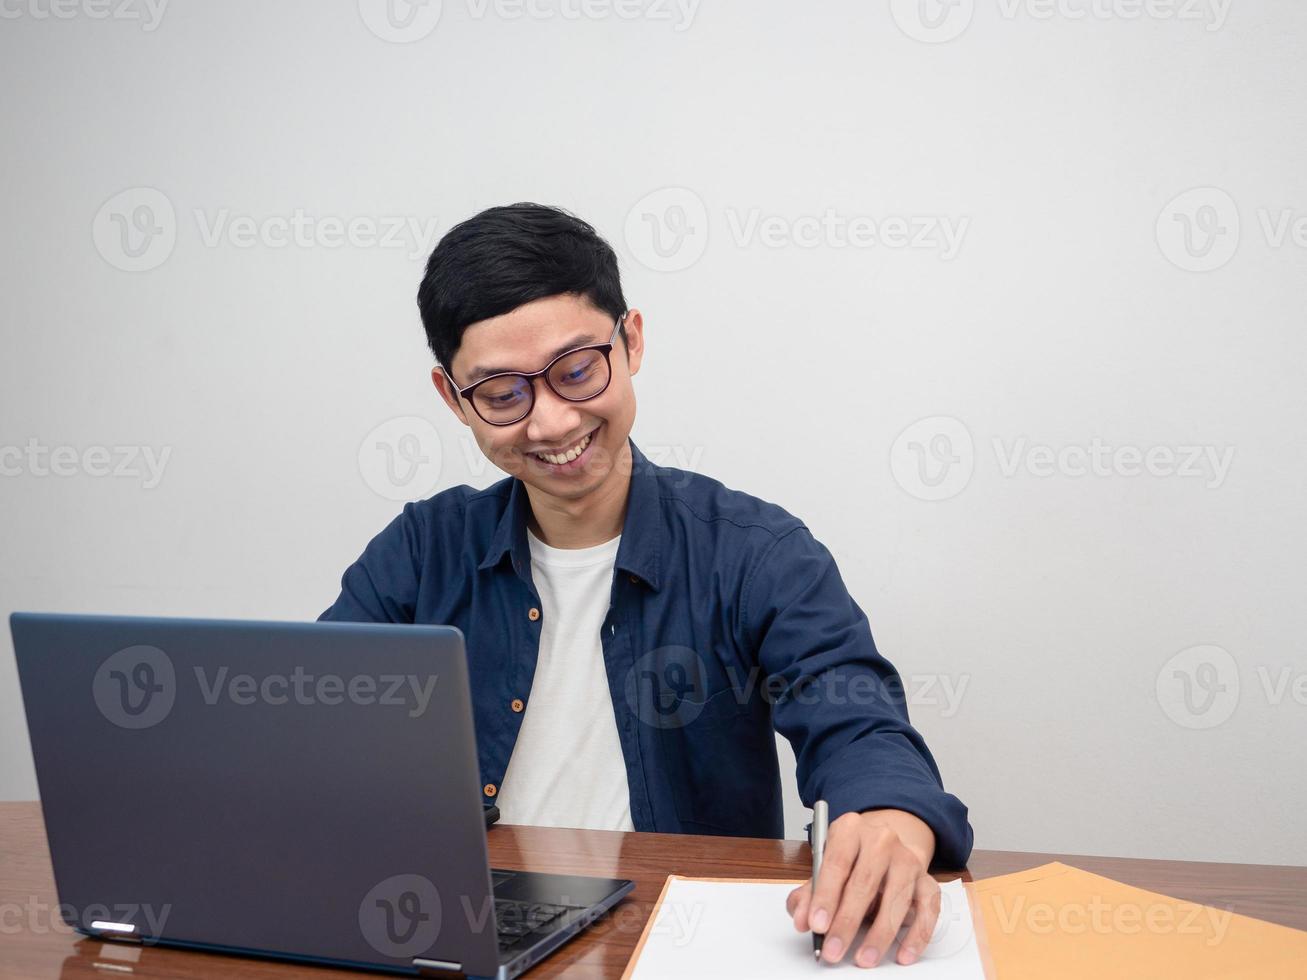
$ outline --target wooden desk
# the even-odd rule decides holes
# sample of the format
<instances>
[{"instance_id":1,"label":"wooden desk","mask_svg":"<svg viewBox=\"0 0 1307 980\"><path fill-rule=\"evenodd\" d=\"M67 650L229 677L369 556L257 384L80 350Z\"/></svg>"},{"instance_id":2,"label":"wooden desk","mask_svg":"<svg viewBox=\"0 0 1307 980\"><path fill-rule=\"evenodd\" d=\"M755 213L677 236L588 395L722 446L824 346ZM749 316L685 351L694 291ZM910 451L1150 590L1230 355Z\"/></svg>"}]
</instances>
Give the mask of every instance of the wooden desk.
<instances>
[{"instance_id":1,"label":"wooden desk","mask_svg":"<svg viewBox=\"0 0 1307 980\"><path fill-rule=\"evenodd\" d=\"M791 841L563 830L500 826L489 833L491 860L496 867L631 878L638 884L633 894L606 917L528 974L534 980L551 977L586 978L620 977L667 874L806 878L810 864L806 845ZM248 980L289 980L302 976L346 978L360 973L247 958L92 941L71 933L54 912L57 902L44 830L37 803L0 803L0 978L62 978L66 980L107 980L112 977L189 978L236 976ZM977 850L969 872L936 875L941 880L983 878L1058 860L1147 889L1216 906L1301 929L1307 929L1307 868L1161 861Z\"/></svg>"}]
</instances>

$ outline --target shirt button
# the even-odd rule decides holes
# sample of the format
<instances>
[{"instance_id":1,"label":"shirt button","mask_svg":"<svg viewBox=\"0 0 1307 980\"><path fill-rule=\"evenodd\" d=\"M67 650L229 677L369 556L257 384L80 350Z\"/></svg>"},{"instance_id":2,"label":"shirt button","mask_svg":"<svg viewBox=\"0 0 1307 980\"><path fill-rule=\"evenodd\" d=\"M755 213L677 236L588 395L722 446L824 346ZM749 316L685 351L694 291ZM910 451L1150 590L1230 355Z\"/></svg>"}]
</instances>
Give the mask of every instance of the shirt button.
<instances>
[{"instance_id":1,"label":"shirt button","mask_svg":"<svg viewBox=\"0 0 1307 980\"><path fill-rule=\"evenodd\" d=\"M528 616L529 620L534 621L538 620L540 617L540 610L535 607L531 607L528 612Z\"/></svg>"},{"instance_id":2,"label":"shirt button","mask_svg":"<svg viewBox=\"0 0 1307 980\"><path fill-rule=\"evenodd\" d=\"M630 574L629 577L630 582L633 583L638 584L640 580L638 576L634 574Z\"/></svg>"},{"instance_id":3,"label":"shirt button","mask_svg":"<svg viewBox=\"0 0 1307 980\"><path fill-rule=\"evenodd\" d=\"M511 707L513 711L519 713L524 710L524 702L520 699L513 699L511 703Z\"/></svg>"},{"instance_id":4,"label":"shirt button","mask_svg":"<svg viewBox=\"0 0 1307 980\"><path fill-rule=\"evenodd\" d=\"M497 787L492 783L487 783L482 790L487 797L494 797L497 792Z\"/></svg>"}]
</instances>

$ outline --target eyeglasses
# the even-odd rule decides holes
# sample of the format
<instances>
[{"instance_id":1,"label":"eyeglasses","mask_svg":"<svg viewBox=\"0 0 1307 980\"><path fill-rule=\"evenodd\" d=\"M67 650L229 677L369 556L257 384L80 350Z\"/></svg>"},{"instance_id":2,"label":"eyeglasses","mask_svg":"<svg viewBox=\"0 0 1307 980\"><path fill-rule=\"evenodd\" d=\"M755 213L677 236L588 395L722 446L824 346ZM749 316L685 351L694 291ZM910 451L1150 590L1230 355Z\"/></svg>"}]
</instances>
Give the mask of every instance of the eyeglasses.
<instances>
[{"instance_id":1,"label":"eyeglasses","mask_svg":"<svg viewBox=\"0 0 1307 980\"><path fill-rule=\"evenodd\" d=\"M580 347L561 353L539 371L531 373L508 372L491 375L456 391L460 396L469 401L480 418L491 425L506 426L522 420L532 411L535 401L534 379L542 377L552 392L565 400L579 402L595 398L605 391L611 379L610 355L626 316L626 311L616 321L612 335L607 343Z\"/></svg>"}]
</instances>

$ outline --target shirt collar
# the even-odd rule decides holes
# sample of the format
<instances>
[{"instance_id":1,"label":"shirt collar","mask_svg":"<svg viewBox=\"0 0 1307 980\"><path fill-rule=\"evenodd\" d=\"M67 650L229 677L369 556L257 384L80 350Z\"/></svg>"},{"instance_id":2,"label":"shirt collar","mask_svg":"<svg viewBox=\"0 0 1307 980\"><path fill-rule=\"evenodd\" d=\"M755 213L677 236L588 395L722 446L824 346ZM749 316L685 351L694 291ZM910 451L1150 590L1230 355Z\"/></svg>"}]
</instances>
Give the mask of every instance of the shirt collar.
<instances>
[{"instance_id":1,"label":"shirt collar","mask_svg":"<svg viewBox=\"0 0 1307 980\"><path fill-rule=\"evenodd\" d=\"M628 437L632 461L627 507L615 568L638 577L656 591L660 586L661 557L666 536L661 517L658 467L647 459ZM523 482L512 477L508 503L493 534L489 548L479 566L483 570L497 566L507 553L512 555L514 571L521 577L531 564L527 533L528 496Z\"/></svg>"}]
</instances>

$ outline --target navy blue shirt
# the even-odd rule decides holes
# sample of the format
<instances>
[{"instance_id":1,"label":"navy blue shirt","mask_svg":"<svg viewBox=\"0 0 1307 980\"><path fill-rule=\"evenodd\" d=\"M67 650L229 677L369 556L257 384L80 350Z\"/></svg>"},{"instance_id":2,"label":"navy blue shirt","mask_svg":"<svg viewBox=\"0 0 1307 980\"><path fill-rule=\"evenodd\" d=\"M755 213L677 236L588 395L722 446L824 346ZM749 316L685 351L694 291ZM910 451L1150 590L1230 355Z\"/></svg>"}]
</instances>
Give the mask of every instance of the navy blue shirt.
<instances>
[{"instance_id":1,"label":"navy blue shirt","mask_svg":"<svg viewBox=\"0 0 1307 980\"><path fill-rule=\"evenodd\" d=\"M636 830L782 838L782 799L773 727L794 746L800 797L806 806L824 797L832 820L844 812L893 807L916 814L936 835L935 867L962 867L974 839L964 804L943 789L935 760L909 720L899 674L876 649L866 617L845 588L832 555L797 518L778 507L698 474L651 464L632 442L631 483L601 642L629 788L631 818ZM503 779L523 718L512 702L529 702L545 611L533 583L527 534L528 500L523 483L509 477L482 491L461 485L405 507L343 574L341 595L319 619L454 625L465 634L481 773L488 804Z\"/></svg>"}]
</instances>

